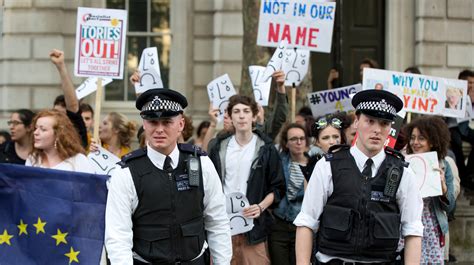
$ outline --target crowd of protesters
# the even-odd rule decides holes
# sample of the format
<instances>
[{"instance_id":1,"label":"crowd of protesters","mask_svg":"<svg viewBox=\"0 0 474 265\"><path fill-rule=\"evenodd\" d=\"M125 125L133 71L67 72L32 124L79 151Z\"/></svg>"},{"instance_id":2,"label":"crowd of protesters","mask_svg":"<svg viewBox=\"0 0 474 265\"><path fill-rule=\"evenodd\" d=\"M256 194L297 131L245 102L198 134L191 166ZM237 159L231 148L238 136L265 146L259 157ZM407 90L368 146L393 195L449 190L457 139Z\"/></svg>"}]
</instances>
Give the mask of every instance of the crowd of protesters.
<instances>
[{"instance_id":1,"label":"crowd of protesters","mask_svg":"<svg viewBox=\"0 0 474 265\"><path fill-rule=\"evenodd\" d=\"M313 117L308 107L303 108L297 113L295 121L291 122L288 117L288 100L284 83L285 74L277 70L273 75L273 91L276 95L272 113L266 121L263 109L252 97L238 95L231 97L224 119L223 129L217 132L217 109L209 106L209 119L201 122L193 136L192 117L185 117L177 142L192 144L209 153L210 160L202 163L213 164L217 172L216 181L220 180L223 193L243 192L251 203L243 212L244 217L254 219L254 228L246 233L232 236L232 264L297 264L297 227L294 223L302 208L306 187L323 183L312 178L320 178L313 171L317 162L332 155L332 146L353 144L360 117L353 112L329 114L321 117ZM150 146L148 128L138 127L124 115L117 112L107 113L99 125L99 139L92 139L94 110L91 106L78 100L64 62L64 52L55 49L50 53L51 61L57 68L61 81L62 94L55 99L51 109L35 112L25 109L13 111L8 122L9 131L0 131L0 162L47 168L85 172L94 172L86 155L101 146L120 158L124 157L133 150L132 143L137 139L140 150ZM469 125L470 120L458 124L455 119L420 115L410 123L406 121L397 143L398 150L407 154L414 154L435 151L440 162L440 176L442 195L423 199L421 218L423 228L421 246L421 263L426 264L441 264L449 259L447 239L449 234L448 216L453 216L460 188L473 189L474 155L474 131ZM474 103L474 72L465 69L458 77L468 81L468 95ZM330 89L340 85L337 69L331 69L327 82ZM314 259L319 250L317 241L319 229L314 229L314 235L311 259L315 265L320 261ZM374 60L366 59L360 65L361 73L364 67L379 67ZM212 248L216 243L211 238L211 254L216 265L222 256L212 254ZM397 231L400 238L399 252L403 254L404 237ZM465 143L471 144L470 154L466 157L463 150ZM137 82L139 75L138 71L129 79L132 83ZM411 67L405 72L420 73L417 68ZM330 228L325 223L325 232Z\"/></svg>"}]
</instances>

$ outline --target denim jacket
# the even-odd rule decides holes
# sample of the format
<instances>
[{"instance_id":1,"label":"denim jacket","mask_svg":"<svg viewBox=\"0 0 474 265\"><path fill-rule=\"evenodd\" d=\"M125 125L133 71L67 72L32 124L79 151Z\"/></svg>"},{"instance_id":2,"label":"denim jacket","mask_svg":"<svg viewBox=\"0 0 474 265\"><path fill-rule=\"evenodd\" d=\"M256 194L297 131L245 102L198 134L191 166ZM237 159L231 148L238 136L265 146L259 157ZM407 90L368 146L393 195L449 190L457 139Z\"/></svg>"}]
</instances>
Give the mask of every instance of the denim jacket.
<instances>
[{"instance_id":1,"label":"denim jacket","mask_svg":"<svg viewBox=\"0 0 474 265\"><path fill-rule=\"evenodd\" d=\"M445 234L449 231L448 221L447 214L454 210L455 206L454 188L452 171L450 166L444 158L441 162L445 164L445 176L448 193L444 196L431 197L430 199L432 200L434 211L441 229L442 233Z\"/></svg>"},{"instance_id":2,"label":"denim jacket","mask_svg":"<svg viewBox=\"0 0 474 265\"><path fill-rule=\"evenodd\" d=\"M273 213L279 218L288 222L292 223L300 211L304 195L304 182L303 182L294 200L290 201L286 195L282 198L277 208L274 209ZM288 185L290 174L290 169L291 159L289 153L283 151L280 155L282 161L283 171L284 176L286 185ZM317 161L317 159L313 157L309 157L308 163L306 169L310 175Z\"/></svg>"}]
</instances>

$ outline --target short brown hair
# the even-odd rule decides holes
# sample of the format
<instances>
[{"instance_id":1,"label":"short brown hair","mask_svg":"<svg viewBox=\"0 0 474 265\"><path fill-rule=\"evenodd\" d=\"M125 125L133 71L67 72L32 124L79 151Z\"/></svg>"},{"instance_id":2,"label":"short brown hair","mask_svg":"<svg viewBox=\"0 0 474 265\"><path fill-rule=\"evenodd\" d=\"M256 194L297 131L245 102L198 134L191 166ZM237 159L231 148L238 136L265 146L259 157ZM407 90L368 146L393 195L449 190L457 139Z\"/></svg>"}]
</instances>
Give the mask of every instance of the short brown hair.
<instances>
[{"instance_id":1,"label":"short brown hair","mask_svg":"<svg viewBox=\"0 0 474 265\"><path fill-rule=\"evenodd\" d=\"M286 146L288 142L288 131L291 129L295 128L300 129L304 132L306 139L306 146L309 146L309 138L306 130L302 125L295 123L289 123L282 128L280 135L280 142L279 140L280 149L284 152L288 153L290 151L289 150Z\"/></svg>"},{"instance_id":2,"label":"short brown hair","mask_svg":"<svg viewBox=\"0 0 474 265\"><path fill-rule=\"evenodd\" d=\"M227 112L229 116L231 116L233 107L238 104L242 104L250 107L254 117L258 114L258 105L254 98L244 95L239 95L237 94L230 97L229 102L227 108Z\"/></svg>"},{"instance_id":3,"label":"short brown hair","mask_svg":"<svg viewBox=\"0 0 474 265\"><path fill-rule=\"evenodd\" d=\"M407 153L412 155L413 151L409 143L413 130L416 128L420 131L420 134L426 138L431 146L431 151L436 151L438 155L438 159L443 159L447 154L450 141L450 133L448 128L446 124L440 117L432 116L422 116L407 125L404 129L405 134L408 139Z\"/></svg>"}]
</instances>

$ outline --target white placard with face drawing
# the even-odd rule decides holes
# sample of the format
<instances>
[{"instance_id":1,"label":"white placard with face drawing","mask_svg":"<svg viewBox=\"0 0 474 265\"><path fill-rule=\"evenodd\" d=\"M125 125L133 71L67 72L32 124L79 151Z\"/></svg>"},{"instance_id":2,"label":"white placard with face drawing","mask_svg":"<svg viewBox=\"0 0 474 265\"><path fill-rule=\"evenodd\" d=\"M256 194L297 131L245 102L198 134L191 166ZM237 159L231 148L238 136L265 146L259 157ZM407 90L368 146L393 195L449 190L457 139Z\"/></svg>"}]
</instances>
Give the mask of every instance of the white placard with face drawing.
<instances>
[{"instance_id":1,"label":"white placard with face drawing","mask_svg":"<svg viewBox=\"0 0 474 265\"><path fill-rule=\"evenodd\" d=\"M268 106L269 94L270 96L271 79L268 79L268 81L261 83L258 82L260 77L263 73L265 71L265 67L261 66L253 65L249 67L249 72L251 79L253 89L253 93L256 101L262 106Z\"/></svg>"},{"instance_id":2,"label":"white placard with face drawing","mask_svg":"<svg viewBox=\"0 0 474 265\"><path fill-rule=\"evenodd\" d=\"M210 82L207 86L207 88L209 99L213 106L213 108L218 108L220 111L218 117L219 122L223 120L224 114L227 107L228 103L230 97L236 94L235 89L227 73Z\"/></svg>"},{"instance_id":3,"label":"white placard with face drawing","mask_svg":"<svg viewBox=\"0 0 474 265\"><path fill-rule=\"evenodd\" d=\"M138 95L138 93L142 93L150 89L164 88L162 81L159 64L157 48L155 47L151 47L143 50L139 64L138 70L140 73L140 81L135 84L135 91Z\"/></svg>"},{"instance_id":4,"label":"white placard with face drawing","mask_svg":"<svg viewBox=\"0 0 474 265\"><path fill-rule=\"evenodd\" d=\"M91 94L97 90L97 84L98 78L96 77L89 77L74 91L76 91L76 95L78 99L79 100ZM102 85L103 87L113 81L111 80L113 79L108 78L102 78Z\"/></svg>"},{"instance_id":5,"label":"white placard with face drawing","mask_svg":"<svg viewBox=\"0 0 474 265\"><path fill-rule=\"evenodd\" d=\"M269 61L263 74L260 79L259 83L266 82L271 78L271 77L273 73L274 72L282 69L282 66L285 59L285 52L287 44L287 40L282 40L279 44L277 48Z\"/></svg>"},{"instance_id":6,"label":"white placard with face drawing","mask_svg":"<svg viewBox=\"0 0 474 265\"><path fill-rule=\"evenodd\" d=\"M310 56L310 51L302 49L287 49L285 52L285 60L284 58L282 69L285 73L285 86L299 86L302 81L307 73L308 69L309 62Z\"/></svg>"},{"instance_id":7,"label":"white placard with face drawing","mask_svg":"<svg viewBox=\"0 0 474 265\"><path fill-rule=\"evenodd\" d=\"M235 192L226 195L226 208L228 216L230 221L231 233L232 237L234 235L245 233L253 229L254 224L253 223L253 219L249 218L245 218L243 215L243 209L250 206L249 202L245 195L239 192Z\"/></svg>"},{"instance_id":8,"label":"white placard with face drawing","mask_svg":"<svg viewBox=\"0 0 474 265\"><path fill-rule=\"evenodd\" d=\"M93 152L90 152L87 157L92 162L90 163L94 166L95 172L96 174L100 174L111 175L111 173L115 168L120 166L116 164L121 160L119 158L107 150L102 147L99 146L97 151Z\"/></svg>"},{"instance_id":9,"label":"white placard with face drawing","mask_svg":"<svg viewBox=\"0 0 474 265\"><path fill-rule=\"evenodd\" d=\"M439 168L439 164L437 154L435 151L425 153L413 154L405 156L405 160L409 163L409 168L413 171L417 181L421 194L423 198L429 197L433 197L442 195L442 190L440 176L440 172L434 169Z\"/></svg>"}]
</instances>

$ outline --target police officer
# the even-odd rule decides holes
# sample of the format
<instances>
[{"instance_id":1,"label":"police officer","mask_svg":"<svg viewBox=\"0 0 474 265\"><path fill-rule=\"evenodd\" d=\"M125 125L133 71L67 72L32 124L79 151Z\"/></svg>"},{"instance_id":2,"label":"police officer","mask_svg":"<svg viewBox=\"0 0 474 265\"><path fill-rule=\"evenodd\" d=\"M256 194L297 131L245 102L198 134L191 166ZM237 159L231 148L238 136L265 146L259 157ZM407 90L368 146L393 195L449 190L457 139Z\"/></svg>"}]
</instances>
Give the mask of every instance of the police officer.
<instances>
[{"instance_id":1,"label":"police officer","mask_svg":"<svg viewBox=\"0 0 474 265\"><path fill-rule=\"evenodd\" d=\"M165 89L151 89L140 95L135 103L140 112L147 141L147 146L124 156L121 163L122 167L113 172L109 189L106 211L106 221L105 244L112 265L119 264L187 264L206 265L205 250L209 246L213 264L229 264L232 255L229 223L225 207L225 200L218 175L211 161L203 152L191 145L177 144L178 138L184 127L183 110L187 105L187 99L176 91Z\"/></svg>"},{"instance_id":2,"label":"police officer","mask_svg":"<svg viewBox=\"0 0 474 265\"><path fill-rule=\"evenodd\" d=\"M297 226L296 244L297 264L309 264L311 255L313 231L317 232L317 243L318 251L315 257L323 264L362 264L366 263L385 264L395 260L396 250L400 236L405 239L405 264L419 264L421 252L421 239L423 232L421 217L423 205L414 174L407 168L402 156L394 151L384 150L384 144L388 137L392 122L402 107L402 101L392 93L382 90L366 90L357 93L351 101L356 110L355 126L359 134L354 147L343 146L329 153L317 163L305 193L301 211L293 223Z\"/></svg>"}]
</instances>

